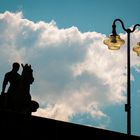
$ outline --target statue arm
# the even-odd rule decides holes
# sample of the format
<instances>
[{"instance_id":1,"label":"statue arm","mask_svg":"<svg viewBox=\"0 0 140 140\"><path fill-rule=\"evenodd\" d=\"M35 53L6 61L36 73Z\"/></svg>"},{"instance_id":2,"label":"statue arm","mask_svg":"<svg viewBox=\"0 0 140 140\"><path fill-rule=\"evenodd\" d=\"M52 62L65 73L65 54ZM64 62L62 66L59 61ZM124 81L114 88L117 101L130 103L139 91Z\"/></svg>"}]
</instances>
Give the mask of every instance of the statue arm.
<instances>
[{"instance_id":1,"label":"statue arm","mask_svg":"<svg viewBox=\"0 0 140 140\"><path fill-rule=\"evenodd\" d=\"M2 94L5 92L6 86L8 83L8 75L6 74L3 81L2 88Z\"/></svg>"}]
</instances>

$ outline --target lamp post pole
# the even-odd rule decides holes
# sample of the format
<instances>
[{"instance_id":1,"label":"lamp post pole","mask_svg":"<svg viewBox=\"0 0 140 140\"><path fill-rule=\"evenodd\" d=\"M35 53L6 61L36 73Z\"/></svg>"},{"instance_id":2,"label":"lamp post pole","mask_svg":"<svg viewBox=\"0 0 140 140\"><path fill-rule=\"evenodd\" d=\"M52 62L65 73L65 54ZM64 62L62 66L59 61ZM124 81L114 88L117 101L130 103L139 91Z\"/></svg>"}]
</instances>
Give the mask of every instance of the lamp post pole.
<instances>
[{"instance_id":1,"label":"lamp post pole","mask_svg":"<svg viewBox=\"0 0 140 140\"><path fill-rule=\"evenodd\" d=\"M128 30L127 33L127 104L125 104L125 110L127 113L127 134L130 135L131 135L131 73L130 66L131 68L130 63L130 30Z\"/></svg>"},{"instance_id":2,"label":"lamp post pole","mask_svg":"<svg viewBox=\"0 0 140 140\"><path fill-rule=\"evenodd\" d=\"M120 21L120 22L122 26L123 30L127 32L127 103L125 105L125 110L127 113L127 134L130 135L131 135L131 78L130 74L131 76L130 65L130 35L131 31L130 29L126 29L124 26L124 23L119 19L115 19L117 20L114 20L113 24L113 28L115 28L116 24L115 26L116 21ZM115 30L116 32L116 29L112 29Z\"/></svg>"},{"instance_id":3,"label":"lamp post pole","mask_svg":"<svg viewBox=\"0 0 140 140\"><path fill-rule=\"evenodd\" d=\"M119 38L118 40L118 36L119 36L116 32L116 23L118 20L121 24L123 29L127 34L127 103L125 105L125 110L127 113L127 134L130 135L131 135L131 71L130 67L131 69L130 56L130 34L134 32L137 26L140 26L140 24L138 24L134 25L133 29L127 28L129 29L126 29L122 20L120 19L116 19L113 21L112 30L112 35L110 35L110 39L105 40L104 43L109 46L109 49L116 50L120 49L120 46L124 44L123 40ZM138 45L138 47L133 50L137 52L140 51L140 41ZM137 55L140 56L140 54Z\"/></svg>"}]
</instances>

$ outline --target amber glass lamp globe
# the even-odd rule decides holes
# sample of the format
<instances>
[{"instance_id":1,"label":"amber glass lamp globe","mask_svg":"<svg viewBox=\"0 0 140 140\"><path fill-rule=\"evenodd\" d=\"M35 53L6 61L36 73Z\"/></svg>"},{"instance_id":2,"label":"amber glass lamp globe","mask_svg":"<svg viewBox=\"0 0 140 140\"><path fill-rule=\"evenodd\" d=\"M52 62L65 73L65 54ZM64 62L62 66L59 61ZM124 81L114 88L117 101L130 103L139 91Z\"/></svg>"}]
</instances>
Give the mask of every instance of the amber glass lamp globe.
<instances>
[{"instance_id":1,"label":"amber glass lamp globe","mask_svg":"<svg viewBox=\"0 0 140 140\"><path fill-rule=\"evenodd\" d=\"M140 42L139 42L133 47L133 51L137 53L137 57L138 55L140 58Z\"/></svg>"},{"instance_id":2,"label":"amber glass lamp globe","mask_svg":"<svg viewBox=\"0 0 140 140\"><path fill-rule=\"evenodd\" d=\"M120 49L121 46L124 45L125 41L122 39L121 39L119 35L112 35L114 34L111 35L103 41L105 45L107 45L110 50L116 50Z\"/></svg>"}]
</instances>

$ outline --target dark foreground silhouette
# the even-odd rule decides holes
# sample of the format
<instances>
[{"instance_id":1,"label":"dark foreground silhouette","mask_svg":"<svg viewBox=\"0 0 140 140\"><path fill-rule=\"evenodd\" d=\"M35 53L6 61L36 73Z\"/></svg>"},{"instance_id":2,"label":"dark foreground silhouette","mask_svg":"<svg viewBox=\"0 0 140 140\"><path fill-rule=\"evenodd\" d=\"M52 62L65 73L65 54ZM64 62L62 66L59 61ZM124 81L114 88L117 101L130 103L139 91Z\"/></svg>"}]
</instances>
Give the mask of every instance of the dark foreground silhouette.
<instances>
[{"instance_id":1,"label":"dark foreground silhouette","mask_svg":"<svg viewBox=\"0 0 140 140\"><path fill-rule=\"evenodd\" d=\"M70 123L52 119L34 116L35 115L26 115L18 113L2 111L0 111L0 138L6 140L16 140L14 139L23 140L29 139L34 140L35 139L42 140L140 140L140 137L136 136L130 136L126 134L97 128Z\"/></svg>"},{"instance_id":2,"label":"dark foreground silhouette","mask_svg":"<svg viewBox=\"0 0 140 140\"><path fill-rule=\"evenodd\" d=\"M11 71L6 73L4 79L2 86L2 91L0 97L0 109L4 110L8 110L25 114L30 115L31 115L32 112L36 112L39 107L39 103L31 99L30 89L30 85L34 82L33 71L31 67L32 66L27 64L23 65L22 63L22 71L21 76L18 72L20 66L19 64L15 62L12 66L12 70ZM6 93L5 92L6 87L9 82L10 85Z\"/></svg>"}]
</instances>

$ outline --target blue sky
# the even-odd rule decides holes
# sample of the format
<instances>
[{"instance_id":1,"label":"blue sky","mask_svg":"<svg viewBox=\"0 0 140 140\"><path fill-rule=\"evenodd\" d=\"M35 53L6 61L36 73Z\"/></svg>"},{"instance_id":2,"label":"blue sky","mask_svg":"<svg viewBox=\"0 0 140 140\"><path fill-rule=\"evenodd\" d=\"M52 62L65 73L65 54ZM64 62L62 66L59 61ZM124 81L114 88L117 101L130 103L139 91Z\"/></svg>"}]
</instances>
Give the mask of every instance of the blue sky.
<instances>
[{"instance_id":1,"label":"blue sky","mask_svg":"<svg viewBox=\"0 0 140 140\"><path fill-rule=\"evenodd\" d=\"M33 0L23 1L25 0L15 0L11 2L7 1L2 1L0 2L2 6L1 5L0 11L3 12L6 10L13 11L13 12L17 11L22 10L26 18L35 21L41 21L39 20L48 21L55 20L57 23L58 27L63 28L74 26L78 27L80 31L93 31L95 30L99 32L105 33L109 33L112 22L115 18L119 18L123 19L126 25L126 26L130 26L134 24L139 22L138 14L139 12L139 0L130 1L126 0L123 1L119 0L115 1L109 0L104 1L102 0L70 0L43 0L34 2Z\"/></svg>"},{"instance_id":2,"label":"blue sky","mask_svg":"<svg viewBox=\"0 0 140 140\"><path fill-rule=\"evenodd\" d=\"M2 82L3 75L9 68L9 66L4 66L5 62L10 65L10 62L15 61L31 63L35 70L35 75L39 82L36 82L32 87L33 96L41 102L41 110L38 114L42 116L78 123L85 125L88 125L121 132L126 133L126 114L124 111L124 98L126 94L126 90L124 89L124 84L126 84L125 78L121 75L121 79L125 80L120 84L120 90L116 91L112 86L109 82L114 80L113 73L108 73L101 76L97 71L102 72L101 68L108 71L108 67L115 71L118 75L116 77L120 76L115 70L122 72L121 68L125 67L125 48L118 52L111 52L106 49L100 50L98 47L96 51L92 48L92 45L98 46L102 46L101 41L105 35L111 34L111 29L112 23L115 18L120 18L124 21L126 28L140 22L139 10L140 8L139 0L119 0L115 1L109 0L43 0L36 1L32 0L14 0L10 3L8 0L0 1L0 13L3 14L7 11L10 13L16 13L21 12L22 14L16 17L15 15L5 14L4 18L1 17L0 28L3 31L7 26L9 30L8 33L4 31L5 34L0 38L6 41L0 44L2 52L7 56L1 56L1 67L2 65L0 76ZM133 61L132 76L133 74L132 87L132 134L140 136L140 118L139 120L140 112L140 88L139 84L140 82L139 63L140 59L133 57ZM6 22L5 27L3 24L4 19L7 21L9 17L9 21L15 21L17 26L13 26L10 22ZM134 35L132 44L140 37L140 33L139 32ZM117 24L117 32L124 33L119 24ZM10 55L3 50L3 46L7 47L9 53L14 55ZM89 100L92 91L94 95L91 99L93 98L94 102ZM11 39L12 43L5 39L7 36ZM46 91L47 93L38 94L36 92L43 92ZM111 99L109 98L107 92L111 93ZM21 32L24 38L18 36ZM113 63L110 59L114 60L114 68L110 68L113 67ZM114 91L120 95L120 96L113 94ZM17 32L17 34L13 36L13 31ZM69 47L65 48L65 45L69 43ZM123 34L123 38L125 39L127 35ZM100 95L104 90L106 94ZM76 104L77 101L85 103ZM74 90L67 85L71 85L75 90ZM51 37L46 41L45 37ZM88 63L88 69L84 66ZM38 49L36 44L41 46ZM99 59L101 56L105 60ZM66 99L70 99L67 104ZM116 103L111 102L116 99ZM96 63L99 60L100 65ZM68 92L67 96L63 95ZM96 61L92 60L92 56ZM16 21L21 21L21 24ZM99 94L94 93L99 91ZM65 117L64 113L68 114ZM100 105L101 101L104 103ZM38 40L41 38L40 43ZM117 60L114 58L119 57ZM81 108L78 106L83 105ZM107 98L105 100L101 98Z\"/></svg>"}]
</instances>

